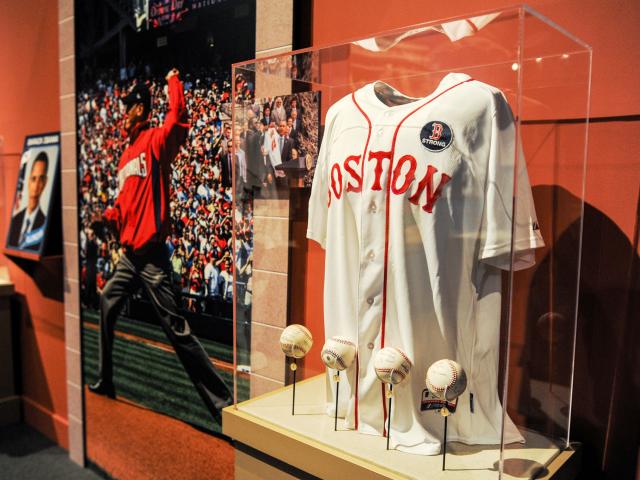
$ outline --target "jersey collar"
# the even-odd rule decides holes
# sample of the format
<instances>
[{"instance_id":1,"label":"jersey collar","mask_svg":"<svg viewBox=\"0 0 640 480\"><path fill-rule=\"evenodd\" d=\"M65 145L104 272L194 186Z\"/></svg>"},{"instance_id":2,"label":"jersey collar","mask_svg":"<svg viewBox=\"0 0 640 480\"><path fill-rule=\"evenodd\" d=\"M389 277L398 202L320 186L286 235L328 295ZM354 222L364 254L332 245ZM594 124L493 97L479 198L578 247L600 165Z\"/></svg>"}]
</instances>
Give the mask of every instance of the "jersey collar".
<instances>
[{"instance_id":1,"label":"jersey collar","mask_svg":"<svg viewBox=\"0 0 640 480\"><path fill-rule=\"evenodd\" d=\"M402 93L386 83L380 81L369 83L355 92L358 100L378 112L410 109L412 105L416 106L421 102L437 95L447 89L456 84L471 79L469 75L461 73L449 73L442 79L436 89L431 93L421 98L411 97ZM392 106L387 105L380 99L376 93L375 86L380 83L386 85L398 96L404 97L410 101L404 104Z\"/></svg>"}]
</instances>

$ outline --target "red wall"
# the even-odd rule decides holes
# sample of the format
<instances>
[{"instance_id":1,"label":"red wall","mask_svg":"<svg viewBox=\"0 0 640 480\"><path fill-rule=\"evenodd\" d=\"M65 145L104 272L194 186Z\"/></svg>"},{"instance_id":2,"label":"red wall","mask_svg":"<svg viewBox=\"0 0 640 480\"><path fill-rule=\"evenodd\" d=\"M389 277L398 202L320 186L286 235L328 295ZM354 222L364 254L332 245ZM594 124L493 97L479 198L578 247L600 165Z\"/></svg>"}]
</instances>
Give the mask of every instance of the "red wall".
<instances>
[{"instance_id":1,"label":"red wall","mask_svg":"<svg viewBox=\"0 0 640 480\"><path fill-rule=\"evenodd\" d=\"M49 0L2 1L0 20L0 64L3 70L0 76L0 134L4 139L0 164L0 192L7 207L0 225L0 239L4 245L7 220L12 204L21 152L25 135L60 130L58 51L58 2ZM12 306L19 320L21 336L22 390L25 421L44 433L59 444L67 447L67 413L63 289L63 267L61 258L47 260L39 263L16 261L2 254L0 264L8 266L16 291Z\"/></svg>"},{"instance_id":2,"label":"red wall","mask_svg":"<svg viewBox=\"0 0 640 480\"><path fill-rule=\"evenodd\" d=\"M592 0L531 0L528 4L593 47L591 117L599 120L591 124L586 189L585 233L577 347L572 439L585 442L585 469L594 472L603 470L603 478L629 478L637 464L638 448L638 385L624 379L635 378L640 360L637 347L640 337L638 325L638 245L634 235L638 227L640 171L640 98L636 71L640 63L640 51L637 47L640 3L631 1L607 2ZM313 45L317 47L371 36L378 32L414 24L510 6L513 2L496 0L460 0L442 3L416 0L393 2L386 0L315 0L313 12ZM552 211L567 226L580 212L576 196L581 193L580 154L573 150L578 136L585 133L581 124L552 123L527 125L523 129L524 146L537 204L541 222ZM510 384L509 405L516 403L529 373L513 365L526 346L527 325L514 325ZM307 318L318 344L322 345L322 288L310 282L305 286ZM308 242L307 279L322 278L324 254L316 243ZM566 270L575 271L577 241L567 250L554 252L552 263L569 265ZM532 300L528 289L516 287L515 311L525 311ZM560 245L561 234L545 232L543 227L543 235L549 235L552 244ZM533 271L516 278L518 284L529 285ZM557 289L572 280L550 279L551 289ZM556 103L562 111L567 106L560 92ZM560 115L564 118L581 117L579 113ZM562 278L563 271L552 273Z\"/></svg>"},{"instance_id":3,"label":"red wall","mask_svg":"<svg viewBox=\"0 0 640 480\"><path fill-rule=\"evenodd\" d=\"M640 5L632 0L622 1L578 0L532 0L526 3L593 47L593 92L592 115L596 117L633 114L640 112L640 95L629 95L637 91L637 68L640 63L640 51L637 47L640 18ZM353 0L348 2L337 0L315 0L313 14L313 45L318 46L339 43L343 41L367 37L374 33L415 24L469 14L476 12L513 6L514 2L502 0L462 0L435 3L410 0L403 2L392 2L384 0Z\"/></svg>"}]
</instances>

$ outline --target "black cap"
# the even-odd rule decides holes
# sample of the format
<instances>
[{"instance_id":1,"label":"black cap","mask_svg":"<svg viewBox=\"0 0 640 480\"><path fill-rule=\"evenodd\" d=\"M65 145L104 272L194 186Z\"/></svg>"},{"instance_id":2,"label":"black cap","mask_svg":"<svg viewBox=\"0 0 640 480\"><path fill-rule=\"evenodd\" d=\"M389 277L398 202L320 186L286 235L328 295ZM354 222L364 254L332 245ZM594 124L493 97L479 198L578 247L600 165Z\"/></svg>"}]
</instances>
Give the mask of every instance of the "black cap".
<instances>
[{"instance_id":1,"label":"black cap","mask_svg":"<svg viewBox=\"0 0 640 480\"><path fill-rule=\"evenodd\" d=\"M150 92L148 86L143 83L139 83L134 86L126 96L122 97L122 101L128 109L132 106L141 103L144 107L147 114L150 112L151 98Z\"/></svg>"}]
</instances>

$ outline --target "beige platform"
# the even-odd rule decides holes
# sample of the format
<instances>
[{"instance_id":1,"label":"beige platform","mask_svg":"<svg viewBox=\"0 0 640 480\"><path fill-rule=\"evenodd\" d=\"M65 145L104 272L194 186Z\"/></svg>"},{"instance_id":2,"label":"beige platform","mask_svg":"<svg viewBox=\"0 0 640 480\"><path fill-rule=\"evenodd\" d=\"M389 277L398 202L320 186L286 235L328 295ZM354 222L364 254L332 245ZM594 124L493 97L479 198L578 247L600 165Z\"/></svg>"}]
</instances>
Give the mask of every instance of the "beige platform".
<instances>
[{"instance_id":1,"label":"beige platform","mask_svg":"<svg viewBox=\"0 0 640 480\"><path fill-rule=\"evenodd\" d=\"M296 388L296 416L291 415L291 386L286 387L225 409L223 413L223 432L237 441L267 455L277 461L258 460L245 452L238 452L236 478L297 478L284 473L281 462L319 478L338 478L352 480L370 478L414 479L499 479L498 465L500 452L498 446L470 446L453 442L448 447L446 471L442 471L442 456L421 456L395 451L386 451L386 438L362 434L349 430L334 431L334 420L324 414L325 382L323 374L299 383ZM578 466L577 455L574 450L561 451L555 443L545 437L530 431L522 431L527 443L510 445L505 452L504 479L541 478L574 478Z\"/></svg>"}]
</instances>

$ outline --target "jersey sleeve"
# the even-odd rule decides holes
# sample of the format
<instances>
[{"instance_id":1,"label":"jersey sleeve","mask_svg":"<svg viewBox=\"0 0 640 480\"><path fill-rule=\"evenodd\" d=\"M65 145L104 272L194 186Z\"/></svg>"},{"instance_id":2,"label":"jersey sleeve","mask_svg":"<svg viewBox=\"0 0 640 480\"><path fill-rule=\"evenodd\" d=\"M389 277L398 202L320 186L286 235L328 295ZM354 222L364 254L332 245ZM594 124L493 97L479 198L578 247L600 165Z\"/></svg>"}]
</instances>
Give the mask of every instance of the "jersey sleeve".
<instances>
[{"instance_id":1,"label":"jersey sleeve","mask_svg":"<svg viewBox=\"0 0 640 480\"><path fill-rule=\"evenodd\" d=\"M332 133L335 121L335 113L334 108L330 108L326 115L325 124L325 129L317 160L313 179L309 205L309 210L307 232L307 238L315 241L319 243L323 249L325 248L327 232L327 223L329 203L328 184L328 175Z\"/></svg>"},{"instance_id":2,"label":"jersey sleeve","mask_svg":"<svg viewBox=\"0 0 640 480\"><path fill-rule=\"evenodd\" d=\"M490 145L485 184L485 202L482 222L481 243L479 253L479 260L499 268L507 270L511 269L518 270L530 267L535 263L534 249L544 246L537 219L524 156L520 142L516 137L516 131L513 116L508 104L501 92L494 92ZM511 263L512 230L514 256L513 267ZM518 172L514 175L514 165ZM514 190L514 176L516 185ZM516 160L516 147L518 154ZM515 219L513 213L515 207Z\"/></svg>"},{"instance_id":3,"label":"jersey sleeve","mask_svg":"<svg viewBox=\"0 0 640 480\"><path fill-rule=\"evenodd\" d=\"M186 140L189 126L188 121L188 116L184 94L184 88L182 83L177 76L172 76L168 81L168 100L169 106L163 124L159 128L154 130L154 142L162 164L169 164L174 160L179 150L180 145Z\"/></svg>"}]
</instances>

